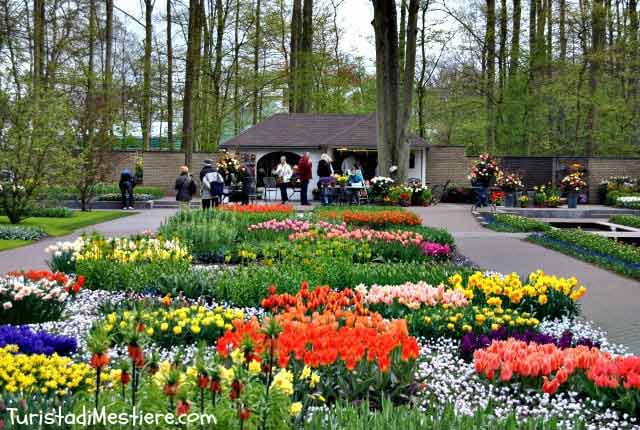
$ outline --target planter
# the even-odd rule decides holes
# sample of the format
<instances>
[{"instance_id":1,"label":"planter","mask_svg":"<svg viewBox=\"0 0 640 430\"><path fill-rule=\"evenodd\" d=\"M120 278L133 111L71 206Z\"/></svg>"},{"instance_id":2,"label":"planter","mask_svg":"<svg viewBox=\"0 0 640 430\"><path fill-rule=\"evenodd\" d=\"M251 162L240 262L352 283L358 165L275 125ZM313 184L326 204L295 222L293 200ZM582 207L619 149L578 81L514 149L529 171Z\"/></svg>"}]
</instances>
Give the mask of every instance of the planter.
<instances>
[{"instance_id":1,"label":"planter","mask_svg":"<svg viewBox=\"0 0 640 430\"><path fill-rule=\"evenodd\" d=\"M504 197L504 206L507 207L516 207L516 193L514 192L505 192Z\"/></svg>"},{"instance_id":2,"label":"planter","mask_svg":"<svg viewBox=\"0 0 640 430\"><path fill-rule=\"evenodd\" d=\"M568 208L573 209L577 208L578 202L578 197L579 197L578 193L573 192L569 192L567 199L567 202Z\"/></svg>"}]
</instances>

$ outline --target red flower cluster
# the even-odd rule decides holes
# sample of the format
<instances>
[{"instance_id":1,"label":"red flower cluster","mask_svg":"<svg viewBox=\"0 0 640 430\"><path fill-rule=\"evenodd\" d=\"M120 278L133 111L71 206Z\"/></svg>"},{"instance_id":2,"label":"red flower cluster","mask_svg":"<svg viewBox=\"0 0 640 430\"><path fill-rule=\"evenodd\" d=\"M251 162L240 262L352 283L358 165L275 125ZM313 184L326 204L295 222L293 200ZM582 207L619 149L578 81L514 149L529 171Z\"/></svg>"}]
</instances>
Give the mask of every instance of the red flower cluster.
<instances>
[{"instance_id":1,"label":"red flower cluster","mask_svg":"<svg viewBox=\"0 0 640 430\"><path fill-rule=\"evenodd\" d=\"M66 292L72 294L78 293L84 284L85 280L84 276L79 276L76 278L71 277L61 272L53 272L45 270L30 270L25 272L21 271L9 272L8 275L13 276L22 276L33 282L37 282L42 280L46 280L51 282L55 282L63 286Z\"/></svg>"},{"instance_id":2,"label":"red flower cluster","mask_svg":"<svg viewBox=\"0 0 640 430\"><path fill-rule=\"evenodd\" d=\"M219 206L222 210L235 212L242 213L270 213L293 214L293 206L284 204L276 204L272 205L268 204L250 204L248 205L230 204Z\"/></svg>"},{"instance_id":3,"label":"red flower cluster","mask_svg":"<svg viewBox=\"0 0 640 430\"><path fill-rule=\"evenodd\" d=\"M542 378L542 390L552 395L564 384L570 381L571 376L578 373L584 374L587 380L600 389L610 389L620 394L620 389L629 390L640 390L640 356L613 356L598 349L584 346L562 349L552 344L540 345L510 339L506 341L495 341L487 349L475 351L474 358L476 371L492 381L498 373L501 381L509 381L516 376L524 378ZM579 385L573 388L579 389Z\"/></svg>"},{"instance_id":4,"label":"red flower cluster","mask_svg":"<svg viewBox=\"0 0 640 430\"><path fill-rule=\"evenodd\" d=\"M405 320L385 321L377 312L365 317L348 312L326 312L321 314L315 313L310 317L299 316L289 312L275 317L283 329L275 339L274 352L281 367L286 367L292 359L314 368L333 365L337 362L343 362L348 370L353 370L364 358L370 363L377 363L379 369L384 372L388 371L391 365L391 356L393 351L400 350L401 361L406 361L418 358L419 348L415 338L409 336ZM265 350L270 350L264 330L255 319L246 323L234 321L235 330L227 331L217 342L218 353L225 357L234 349L242 346L247 339L251 340L256 354L262 354Z\"/></svg>"},{"instance_id":5,"label":"red flower cluster","mask_svg":"<svg viewBox=\"0 0 640 430\"><path fill-rule=\"evenodd\" d=\"M350 289L346 289L341 291L336 291L327 286L321 286L317 287L312 291L309 290L309 285L306 281L301 284L299 292L294 296L290 294L276 294L275 286L272 285L269 289L270 295L261 301L261 306L265 309L273 313L284 312L293 312L305 314L324 311L331 312L341 311L352 309L359 315L366 315L369 311L364 307L361 294Z\"/></svg>"},{"instance_id":6,"label":"red flower cluster","mask_svg":"<svg viewBox=\"0 0 640 430\"><path fill-rule=\"evenodd\" d=\"M330 220L341 220L348 224L359 225L377 226L396 225L421 225L421 218L412 212L408 212L396 210L388 210L369 212L362 212L346 210L344 211L330 211L323 214L324 217ZM407 200L411 196L405 196Z\"/></svg>"}]
</instances>

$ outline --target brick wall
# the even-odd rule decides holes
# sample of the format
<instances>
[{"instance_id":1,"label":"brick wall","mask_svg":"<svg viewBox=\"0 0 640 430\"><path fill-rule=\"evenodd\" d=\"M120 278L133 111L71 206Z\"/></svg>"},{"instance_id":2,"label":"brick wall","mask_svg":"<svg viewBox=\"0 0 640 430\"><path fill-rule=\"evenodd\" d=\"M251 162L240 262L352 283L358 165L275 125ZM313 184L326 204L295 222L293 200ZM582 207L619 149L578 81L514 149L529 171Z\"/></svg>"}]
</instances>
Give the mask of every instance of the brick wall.
<instances>
[{"instance_id":1,"label":"brick wall","mask_svg":"<svg viewBox=\"0 0 640 430\"><path fill-rule=\"evenodd\" d=\"M454 184L464 185L469 183L468 176L472 159L465 156L465 148L461 146L430 146L427 153L426 174L426 181L432 185L442 185L448 181Z\"/></svg>"},{"instance_id":2,"label":"brick wall","mask_svg":"<svg viewBox=\"0 0 640 430\"><path fill-rule=\"evenodd\" d=\"M640 177L640 158L636 159L596 158L589 158L588 163L588 180L590 185L589 190L589 199L591 203L598 203L597 191L599 183L604 179L611 176L625 176Z\"/></svg>"},{"instance_id":3,"label":"brick wall","mask_svg":"<svg viewBox=\"0 0 640 430\"><path fill-rule=\"evenodd\" d=\"M124 168L128 168L133 173L135 170L136 152L112 152L105 155L103 170L104 168L105 180L107 182L115 182L119 180L120 174Z\"/></svg>"},{"instance_id":4,"label":"brick wall","mask_svg":"<svg viewBox=\"0 0 640 430\"><path fill-rule=\"evenodd\" d=\"M171 152L149 151L142 154L144 166L144 185L158 187L164 190L167 195L172 195L174 192L174 186L175 180L179 173L180 168L184 163L184 153L180 152ZM205 159L211 159L215 162L217 156L213 153L192 153L192 166L190 166L190 170L194 178L198 181L201 168Z\"/></svg>"}]
</instances>

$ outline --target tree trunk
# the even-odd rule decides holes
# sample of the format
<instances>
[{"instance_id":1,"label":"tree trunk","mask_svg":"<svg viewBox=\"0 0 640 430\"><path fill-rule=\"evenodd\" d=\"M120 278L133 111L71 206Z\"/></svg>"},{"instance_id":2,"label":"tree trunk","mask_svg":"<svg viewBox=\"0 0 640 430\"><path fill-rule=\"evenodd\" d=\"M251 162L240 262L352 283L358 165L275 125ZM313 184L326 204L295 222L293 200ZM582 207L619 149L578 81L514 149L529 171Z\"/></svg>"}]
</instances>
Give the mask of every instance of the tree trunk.
<instances>
[{"instance_id":1,"label":"tree trunk","mask_svg":"<svg viewBox=\"0 0 640 430\"><path fill-rule=\"evenodd\" d=\"M628 53L629 74L628 85L632 109L633 119L636 124L640 116L640 91L639 87L640 61L640 53L638 37L639 23L637 8L637 0L629 0L628 5L628 10L629 22L627 39ZM634 145L638 146L640 142L640 132L635 132L633 137Z\"/></svg>"},{"instance_id":2,"label":"tree trunk","mask_svg":"<svg viewBox=\"0 0 640 430\"><path fill-rule=\"evenodd\" d=\"M424 104L426 71L427 64L426 55L426 39L425 35L426 31L426 14L428 6L428 2L425 2L425 4L422 8L421 19L420 37L421 59L421 68L417 91L418 101L417 99L418 115L418 125L419 135L421 138L425 138L426 133Z\"/></svg>"},{"instance_id":3,"label":"tree trunk","mask_svg":"<svg viewBox=\"0 0 640 430\"><path fill-rule=\"evenodd\" d=\"M289 82L289 112L298 112L299 98L300 78L299 74L300 60L300 50L302 27L302 0L293 0L293 6L291 24L290 53Z\"/></svg>"},{"instance_id":4,"label":"tree trunk","mask_svg":"<svg viewBox=\"0 0 640 430\"><path fill-rule=\"evenodd\" d=\"M567 7L566 4L566 0L559 0L559 28L560 50L560 62L563 63L566 61L567 47L566 22L566 11Z\"/></svg>"},{"instance_id":5,"label":"tree trunk","mask_svg":"<svg viewBox=\"0 0 640 430\"><path fill-rule=\"evenodd\" d=\"M190 0L189 7L188 35L187 44L187 54L185 72L185 81L183 101L183 146L185 154L185 165L190 166L192 161L192 155L194 146L193 123L193 105L194 91L197 87L200 62L201 38L201 33L202 25L200 13L201 9L201 0Z\"/></svg>"},{"instance_id":6,"label":"tree trunk","mask_svg":"<svg viewBox=\"0 0 640 430\"><path fill-rule=\"evenodd\" d=\"M45 0L34 0L33 27L33 86L34 94L37 98L44 84L45 52Z\"/></svg>"},{"instance_id":7,"label":"tree trunk","mask_svg":"<svg viewBox=\"0 0 640 430\"><path fill-rule=\"evenodd\" d=\"M240 0L236 0L235 7L234 37L234 62L233 66L234 84L233 90L234 104L234 135L239 135L241 128L241 119L240 110L241 108L239 100L239 53L240 49L239 32L240 4Z\"/></svg>"},{"instance_id":8,"label":"tree trunk","mask_svg":"<svg viewBox=\"0 0 640 430\"><path fill-rule=\"evenodd\" d=\"M173 122L173 56L172 33L172 21L171 0L167 0L166 5L166 12L167 52L167 137L169 148L174 149Z\"/></svg>"},{"instance_id":9,"label":"tree trunk","mask_svg":"<svg viewBox=\"0 0 640 430\"><path fill-rule=\"evenodd\" d=\"M521 17L521 0L513 0L513 29L511 43L509 73L510 77L514 76L518 71L520 56L520 39Z\"/></svg>"},{"instance_id":10,"label":"tree trunk","mask_svg":"<svg viewBox=\"0 0 640 430\"><path fill-rule=\"evenodd\" d=\"M310 105L309 100L313 92L312 68L313 40L313 0L303 0L300 46L300 53L298 61L299 75L299 83L298 107L295 112L308 112Z\"/></svg>"},{"instance_id":11,"label":"tree trunk","mask_svg":"<svg viewBox=\"0 0 640 430\"><path fill-rule=\"evenodd\" d=\"M500 100L502 100L502 93L505 86L506 78L507 49L507 4L506 0L501 0L500 17L500 45L498 57L499 75L499 82Z\"/></svg>"},{"instance_id":12,"label":"tree trunk","mask_svg":"<svg viewBox=\"0 0 640 430\"><path fill-rule=\"evenodd\" d=\"M407 0L400 0L400 17L399 40L399 59L400 75L400 79L403 79L404 70L405 54L406 34L407 4Z\"/></svg>"},{"instance_id":13,"label":"tree trunk","mask_svg":"<svg viewBox=\"0 0 640 430\"><path fill-rule=\"evenodd\" d=\"M256 4L255 34L254 57L253 71L254 71L253 77L254 79L253 85L252 114L252 124L255 125L258 123L259 91L260 86L258 81L259 79L260 62L261 33L261 0L257 0Z\"/></svg>"},{"instance_id":14,"label":"tree trunk","mask_svg":"<svg viewBox=\"0 0 640 430\"><path fill-rule=\"evenodd\" d=\"M409 125L412 109L413 86L415 71L417 36L417 17L419 10L419 0L410 0L408 11L404 72L405 80L400 80L399 49L399 41L396 6L394 0L373 0L374 12L373 24L375 32L376 54L377 105L378 109L377 115L378 135L377 147L378 151L378 171L380 175L389 176L394 176L390 171L391 166L397 166L396 180L403 183L406 179L408 173L409 145L407 141Z\"/></svg>"},{"instance_id":15,"label":"tree trunk","mask_svg":"<svg viewBox=\"0 0 640 430\"><path fill-rule=\"evenodd\" d=\"M487 48L486 61L487 76L486 77L486 109L487 115L486 138L486 147L488 151L494 151L496 146L496 137L495 128L496 122L494 89L495 85L495 28L496 24L495 9L495 0L486 0L486 44Z\"/></svg>"},{"instance_id":16,"label":"tree trunk","mask_svg":"<svg viewBox=\"0 0 640 430\"><path fill-rule=\"evenodd\" d=\"M216 0L215 8L216 8L217 31L216 35L215 58L213 73L213 115L212 113L213 128L212 132L213 146L212 150L216 150L220 141L223 116L223 112L221 100L222 72L222 68L223 52L222 54L224 31L225 31L227 14L224 8L222 0ZM227 0L227 8L229 3Z\"/></svg>"},{"instance_id":17,"label":"tree trunk","mask_svg":"<svg viewBox=\"0 0 640 430\"><path fill-rule=\"evenodd\" d=\"M142 124L143 146L145 150L150 150L151 108L151 62L152 40L152 17L154 0L145 0L145 42L144 49L143 82L143 119Z\"/></svg>"},{"instance_id":18,"label":"tree trunk","mask_svg":"<svg viewBox=\"0 0 640 430\"><path fill-rule=\"evenodd\" d=\"M602 63L603 61L605 38L605 19L606 21L604 4L603 0L593 0L592 5L592 39L591 52L589 66L589 93L590 97L587 118L587 125L588 134L585 146L585 155L592 156L597 152L596 132L597 128L597 120L596 103L595 99L598 88Z\"/></svg>"}]
</instances>

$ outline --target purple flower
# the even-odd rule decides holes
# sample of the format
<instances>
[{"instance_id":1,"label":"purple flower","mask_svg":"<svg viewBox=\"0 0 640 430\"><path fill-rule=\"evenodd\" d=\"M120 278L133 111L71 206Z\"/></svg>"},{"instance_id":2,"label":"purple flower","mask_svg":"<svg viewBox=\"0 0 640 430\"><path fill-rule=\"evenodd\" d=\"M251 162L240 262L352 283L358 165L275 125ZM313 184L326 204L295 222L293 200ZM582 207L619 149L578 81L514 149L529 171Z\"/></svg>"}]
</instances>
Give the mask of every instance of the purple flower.
<instances>
[{"instance_id":1,"label":"purple flower","mask_svg":"<svg viewBox=\"0 0 640 430\"><path fill-rule=\"evenodd\" d=\"M73 337L54 335L44 331L34 332L27 326L0 325L0 347L4 347L12 344L18 346L21 353L28 354L38 354L51 355L55 353L62 356L67 356L71 355L77 351L77 340Z\"/></svg>"}]
</instances>

